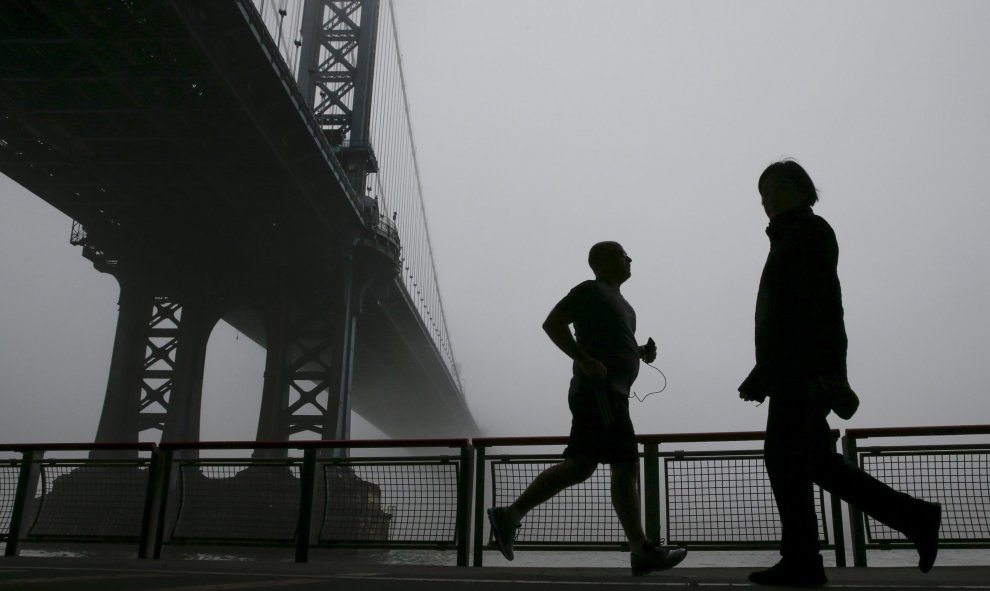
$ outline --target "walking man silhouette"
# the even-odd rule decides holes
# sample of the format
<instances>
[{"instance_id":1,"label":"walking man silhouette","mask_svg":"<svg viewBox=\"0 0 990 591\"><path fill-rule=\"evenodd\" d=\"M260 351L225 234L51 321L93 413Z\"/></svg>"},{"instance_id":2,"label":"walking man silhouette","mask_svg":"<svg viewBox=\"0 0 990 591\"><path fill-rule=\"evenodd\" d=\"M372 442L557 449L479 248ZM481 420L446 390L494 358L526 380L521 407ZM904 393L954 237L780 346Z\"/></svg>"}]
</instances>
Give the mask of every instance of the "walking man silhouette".
<instances>
[{"instance_id":1,"label":"walking man silhouette","mask_svg":"<svg viewBox=\"0 0 990 591\"><path fill-rule=\"evenodd\" d=\"M610 463L612 504L630 544L632 574L636 576L673 567L686 557L686 549L663 546L663 540L654 542L647 539L640 520L639 473L638 447L629 413L629 390L638 373L640 360L651 362L656 358L656 344L639 346L635 339L636 318L634 310L621 294L620 287L631 275L631 259L618 242L600 242L590 249L588 262L596 277L576 286L552 309L542 327L555 345L574 362L567 403L572 414L572 424L564 461L541 472L511 506L488 509L488 515L496 543L507 560L513 560L513 541L523 518L531 510L563 490L590 478L599 463ZM569 329L573 323L575 334Z\"/></svg>"},{"instance_id":2,"label":"walking man silhouette","mask_svg":"<svg viewBox=\"0 0 990 591\"><path fill-rule=\"evenodd\" d=\"M819 197L810 176L797 162L786 160L771 164L760 176L758 188L769 223L770 250L760 281L755 314L756 366L738 389L742 399L761 402L770 397L765 442L765 463L782 525L781 560L771 568L751 573L748 580L756 584L815 586L827 583L821 557L813 493L813 482L888 526L905 534L919 552L919 570L929 572L936 559L942 506L911 497L885 485L834 452L826 416L832 409L848 418L857 400L848 385L846 369L847 339L844 326L840 284L837 274L838 246L831 226L811 210Z\"/></svg>"}]
</instances>

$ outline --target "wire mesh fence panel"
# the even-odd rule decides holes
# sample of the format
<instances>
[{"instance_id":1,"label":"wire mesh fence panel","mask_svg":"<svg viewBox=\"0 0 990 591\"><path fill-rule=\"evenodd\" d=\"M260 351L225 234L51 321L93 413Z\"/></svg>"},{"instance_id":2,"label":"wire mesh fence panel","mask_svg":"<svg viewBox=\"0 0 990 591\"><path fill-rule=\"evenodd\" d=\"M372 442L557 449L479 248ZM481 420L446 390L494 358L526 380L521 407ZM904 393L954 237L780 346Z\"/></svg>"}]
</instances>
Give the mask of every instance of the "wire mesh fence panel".
<instances>
[{"instance_id":1,"label":"wire mesh fence panel","mask_svg":"<svg viewBox=\"0 0 990 591\"><path fill-rule=\"evenodd\" d=\"M146 501L149 472L147 465L143 461L112 463L80 462L62 462L51 460L41 463L41 492L37 514L29 532L30 538L82 538L90 540L138 539L141 533L142 517Z\"/></svg>"},{"instance_id":2,"label":"wire mesh fence panel","mask_svg":"<svg viewBox=\"0 0 990 591\"><path fill-rule=\"evenodd\" d=\"M324 516L319 539L320 543L390 543L451 545L456 543L457 500L458 474L461 464L456 461L419 462L399 461L348 461L323 464Z\"/></svg>"},{"instance_id":3,"label":"wire mesh fence panel","mask_svg":"<svg viewBox=\"0 0 990 591\"><path fill-rule=\"evenodd\" d=\"M602 465L586 481L566 489L528 513L516 536L516 544L581 545L622 544L627 541L611 503L610 487L611 473L609 466ZM559 459L541 460L499 460L491 462L492 494L494 507L510 505L541 472L560 461Z\"/></svg>"},{"instance_id":4,"label":"wire mesh fence panel","mask_svg":"<svg viewBox=\"0 0 990 591\"><path fill-rule=\"evenodd\" d=\"M928 451L863 453L860 457L861 467L879 480L895 489L923 499L942 503L943 511L939 538L943 541L972 542L990 542L990 450L958 451L945 451L934 450ZM871 543L907 542L903 535L866 515L867 540Z\"/></svg>"},{"instance_id":5,"label":"wire mesh fence panel","mask_svg":"<svg viewBox=\"0 0 990 591\"><path fill-rule=\"evenodd\" d=\"M664 459L669 542L674 543L708 545L777 544L781 536L781 528L776 505L762 455L737 455L717 456L707 455L698 457L669 457ZM822 543L828 544L828 530L825 526L823 492L815 485L815 509L819 522L819 536Z\"/></svg>"},{"instance_id":6,"label":"wire mesh fence panel","mask_svg":"<svg viewBox=\"0 0 990 591\"><path fill-rule=\"evenodd\" d=\"M179 462L176 497L172 504L178 508L170 537L172 541L214 541L288 543L294 539L297 526L300 497L299 461L262 462L258 461L198 461Z\"/></svg>"},{"instance_id":7,"label":"wire mesh fence panel","mask_svg":"<svg viewBox=\"0 0 990 591\"><path fill-rule=\"evenodd\" d=\"M19 462L2 462L0 465L0 539L6 539L10 528L20 470L20 466Z\"/></svg>"}]
</instances>

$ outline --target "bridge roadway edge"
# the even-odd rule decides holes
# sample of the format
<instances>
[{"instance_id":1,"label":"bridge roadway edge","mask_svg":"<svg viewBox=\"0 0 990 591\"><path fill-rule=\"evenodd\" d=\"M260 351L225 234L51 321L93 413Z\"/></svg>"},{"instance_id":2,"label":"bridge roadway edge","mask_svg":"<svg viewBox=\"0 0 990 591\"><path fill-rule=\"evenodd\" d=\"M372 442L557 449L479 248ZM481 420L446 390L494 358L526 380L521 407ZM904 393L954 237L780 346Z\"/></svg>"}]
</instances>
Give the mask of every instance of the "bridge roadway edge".
<instances>
[{"instance_id":1,"label":"bridge roadway edge","mask_svg":"<svg viewBox=\"0 0 990 591\"><path fill-rule=\"evenodd\" d=\"M339 588L351 590L392 589L472 589L476 588L565 589L598 587L619 588L697 588L722 589L755 588L745 580L751 567L703 568L679 568L642 577L632 577L626 569L606 568L541 568L420 566L314 562L303 564L288 562L251 562L20 557L0 559L0 589L72 589L76 591L124 591L155 589L182 591L214 589L314 589ZM922 575L916 569L903 567L827 568L830 584L825 588L938 590L945 589L990 589L990 566L936 567L930 574Z\"/></svg>"}]
</instances>

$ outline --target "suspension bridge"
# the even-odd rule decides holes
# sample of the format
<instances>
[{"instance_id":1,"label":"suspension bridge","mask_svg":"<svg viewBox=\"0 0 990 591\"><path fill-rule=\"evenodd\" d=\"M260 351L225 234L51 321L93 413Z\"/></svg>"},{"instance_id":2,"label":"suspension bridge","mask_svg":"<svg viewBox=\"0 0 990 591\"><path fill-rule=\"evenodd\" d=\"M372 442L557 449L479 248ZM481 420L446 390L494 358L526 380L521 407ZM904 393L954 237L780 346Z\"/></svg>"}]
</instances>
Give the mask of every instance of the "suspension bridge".
<instances>
[{"instance_id":1,"label":"suspension bridge","mask_svg":"<svg viewBox=\"0 0 990 591\"><path fill-rule=\"evenodd\" d=\"M391 0L4 0L0 10L0 170L73 220L68 237L97 268L119 281L120 311L96 443L3 445L0 458L0 536L7 558L0 565L0 586L68 585L75 589L310 588L341 582L352 588L379 588L385 580L411 588L460 589L495 583L536 589L593 585L629 586L626 569L506 569L475 571L394 565L356 567L347 557L305 570L290 562L154 562L15 558L19 542L130 542L140 557L161 557L163 547L187 543L290 546L301 563L315 547L456 550L457 564L482 566L486 543L485 506L515 497L559 452L512 454L513 446L564 446L564 438L480 438L465 399L445 318L427 223ZM655 539L662 532L697 551L776 548L781 534L758 446L763 433L640 435L646 529ZM945 505L941 535L944 549L987 549L986 425L846 430L842 448L848 459ZM201 442L199 428L207 340L222 319L267 349L256 442ZM833 583L863 589L987 589L987 567L941 567L922 579L913 568L845 569L847 527L855 566L867 566L867 551L910 546L881 524L817 490L823 542L834 551ZM604 471L558 505L547 505L516 540L518 549L621 549L624 537L611 509ZM656 586L729 589L744 583L747 568L681 568L655 576ZM348 441L352 410L392 437L435 437L410 441ZM856 446L863 438L957 437L948 443ZM349 453L355 449L418 446L428 451L398 458ZM575 506L611 517L590 524L571 518ZM243 448L255 451L251 459L197 455ZM93 452L85 459L61 455Z\"/></svg>"},{"instance_id":2,"label":"suspension bridge","mask_svg":"<svg viewBox=\"0 0 990 591\"><path fill-rule=\"evenodd\" d=\"M119 314L97 442L198 440L207 339L218 321L224 320L266 349L265 374L257 434L258 440L349 439L352 410L391 437L474 436L478 428L467 406L447 326L428 229L399 48L399 34L391 0L232 0L227 2L157 1L16 0L0 4L0 171L73 219L69 238L99 271L113 275L120 285Z\"/></svg>"}]
</instances>

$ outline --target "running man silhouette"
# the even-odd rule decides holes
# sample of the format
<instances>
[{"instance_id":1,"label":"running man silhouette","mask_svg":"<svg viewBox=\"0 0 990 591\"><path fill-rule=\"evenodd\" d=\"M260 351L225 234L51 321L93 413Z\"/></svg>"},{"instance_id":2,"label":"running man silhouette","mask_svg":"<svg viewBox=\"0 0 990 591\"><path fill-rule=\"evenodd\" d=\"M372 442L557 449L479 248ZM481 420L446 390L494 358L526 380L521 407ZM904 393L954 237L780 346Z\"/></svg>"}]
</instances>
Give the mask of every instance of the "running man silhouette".
<instances>
[{"instance_id":1,"label":"running man silhouette","mask_svg":"<svg viewBox=\"0 0 990 591\"><path fill-rule=\"evenodd\" d=\"M496 543L507 560L513 560L513 541L523 518L531 510L563 490L590 478L599 463L611 464L611 502L630 545L632 574L636 576L673 567L684 559L687 550L648 540L641 524L638 482L639 466L638 448L629 412L629 390L638 373L640 360L653 362L657 352L654 344L639 346L635 339L636 318L634 310L621 294L620 287L631 275L631 259L618 242L600 242L590 249L588 261L596 277L576 286L552 309L542 327L555 345L575 362L567 400L573 422L563 461L541 472L511 506L488 509L488 515ZM575 334L569 329L573 323Z\"/></svg>"}]
</instances>

